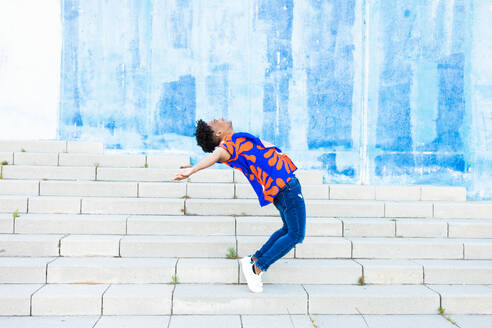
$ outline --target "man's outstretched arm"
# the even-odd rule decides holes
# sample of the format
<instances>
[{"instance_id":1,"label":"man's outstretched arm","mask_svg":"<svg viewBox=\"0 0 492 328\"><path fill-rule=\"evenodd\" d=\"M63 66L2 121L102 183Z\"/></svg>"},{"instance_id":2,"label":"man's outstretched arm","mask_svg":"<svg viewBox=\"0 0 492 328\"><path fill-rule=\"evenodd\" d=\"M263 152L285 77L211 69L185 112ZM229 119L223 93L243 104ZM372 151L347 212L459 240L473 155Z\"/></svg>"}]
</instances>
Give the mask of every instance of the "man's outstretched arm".
<instances>
[{"instance_id":1,"label":"man's outstretched arm","mask_svg":"<svg viewBox=\"0 0 492 328\"><path fill-rule=\"evenodd\" d=\"M173 180L178 181L187 178L193 174L214 164L218 161L226 161L230 158L230 154L227 151L220 147L217 147L213 152L205 157L198 163L193 166L188 165L186 166L182 166L180 171L176 173Z\"/></svg>"}]
</instances>

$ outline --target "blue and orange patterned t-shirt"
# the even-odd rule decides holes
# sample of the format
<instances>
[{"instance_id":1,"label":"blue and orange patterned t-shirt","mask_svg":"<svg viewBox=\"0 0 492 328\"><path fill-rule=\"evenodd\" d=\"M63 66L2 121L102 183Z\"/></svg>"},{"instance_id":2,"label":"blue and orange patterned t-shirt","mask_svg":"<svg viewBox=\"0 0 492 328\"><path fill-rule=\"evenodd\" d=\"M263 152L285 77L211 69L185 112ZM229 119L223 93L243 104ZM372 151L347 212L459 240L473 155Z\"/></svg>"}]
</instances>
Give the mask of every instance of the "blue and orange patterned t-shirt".
<instances>
[{"instance_id":1,"label":"blue and orange patterned t-shirt","mask_svg":"<svg viewBox=\"0 0 492 328\"><path fill-rule=\"evenodd\" d=\"M261 207L265 206L271 203L280 190L290 179L297 168L288 156L282 153L280 149L276 147L265 147L259 138L248 133L243 132L239 132L226 136L219 146L229 152L231 155L230 159L224 162L218 161L241 171L246 177L257 194Z\"/></svg>"}]
</instances>

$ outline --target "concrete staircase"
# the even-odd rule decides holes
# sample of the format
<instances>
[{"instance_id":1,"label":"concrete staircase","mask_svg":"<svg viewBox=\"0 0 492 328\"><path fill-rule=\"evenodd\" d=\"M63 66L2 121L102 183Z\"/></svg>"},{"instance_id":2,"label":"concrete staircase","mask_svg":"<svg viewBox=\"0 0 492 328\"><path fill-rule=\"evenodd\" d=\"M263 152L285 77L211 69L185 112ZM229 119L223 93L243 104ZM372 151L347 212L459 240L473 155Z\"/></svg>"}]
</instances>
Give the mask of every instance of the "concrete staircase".
<instances>
[{"instance_id":1,"label":"concrete staircase","mask_svg":"<svg viewBox=\"0 0 492 328\"><path fill-rule=\"evenodd\" d=\"M440 186L371 186L326 184L322 171L297 171L306 201L307 215L306 239L263 274L264 293L250 293L240 271L238 258L255 252L282 223L273 204L261 209L251 186L237 170L209 168L190 177L187 181L175 182L171 180L179 165L190 164L187 156L105 152L101 143L62 141L0 141L1 178L0 183L0 327L174 327L403 327L407 324L424 327L491 327L492 317L492 201L467 201L465 188Z\"/></svg>"}]
</instances>

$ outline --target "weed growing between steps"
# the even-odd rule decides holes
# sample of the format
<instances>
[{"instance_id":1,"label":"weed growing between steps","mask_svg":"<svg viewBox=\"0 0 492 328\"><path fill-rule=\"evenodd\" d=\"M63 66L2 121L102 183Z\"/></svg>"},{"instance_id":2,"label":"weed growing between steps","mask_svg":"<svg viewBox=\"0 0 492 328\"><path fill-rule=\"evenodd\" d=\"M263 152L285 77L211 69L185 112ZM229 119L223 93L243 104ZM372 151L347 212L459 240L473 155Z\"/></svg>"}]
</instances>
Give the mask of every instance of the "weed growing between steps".
<instances>
[{"instance_id":1,"label":"weed growing between steps","mask_svg":"<svg viewBox=\"0 0 492 328\"><path fill-rule=\"evenodd\" d=\"M313 326L313 328L318 328L318 327L314 319L312 318L310 313L308 313L309 318Z\"/></svg>"},{"instance_id":2,"label":"weed growing between steps","mask_svg":"<svg viewBox=\"0 0 492 328\"><path fill-rule=\"evenodd\" d=\"M226 258L231 259L235 259L240 258L237 255L237 254L234 248L230 247L229 249L228 247L228 253L226 253Z\"/></svg>"},{"instance_id":3,"label":"weed growing between steps","mask_svg":"<svg viewBox=\"0 0 492 328\"><path fill-rule=\"evenodd\" d=\"M16 209L13 213L13 217L15 220L18 216L19 218L19 209Z\"/></svg>"},{"instance_id":4,"label":"weed growing between steps","mask_svg":"<svg viewBox=\"0 0 492 328\"><path fill-rule=\"evenodd\" d=\"M179 284L179 283L177 275L173 275L172 277L172 281L168 283L171 284L175 284L173 285Z\"/></svg>"},{"instance_id":5,"label":"weed growing between steps","mask_svg":"<svg viewBox=\"0 0 492 328\"><path fill-rule=\"evenodd\" d=\"M440 315L442 316L452 324L458 327L459 327L454 320L453 320L445 315L444 314L445 310L441 305L438 310L439 310Z\"/></svg>"},{"instance_id":6,"label":"weed growing between steps","mask_svg":"<svg viewBox=\"0 0 492 328\"><path fill-rule=\"evenodd\" d=\"M3 167L4 165L8 165L8 161L5 160L1 162L0 165L0 179L3 179Z\"/></svg>"},{"instance_id":7,"label":"weed growing between steps","mask_svg":"<svg viewBox=\"0 0 492 328\"><path fill-rule=\"evenodd\" d=\"M23 148L21 148L21 152L25 152L27 151Z\"/></svg>"}]
</instances>

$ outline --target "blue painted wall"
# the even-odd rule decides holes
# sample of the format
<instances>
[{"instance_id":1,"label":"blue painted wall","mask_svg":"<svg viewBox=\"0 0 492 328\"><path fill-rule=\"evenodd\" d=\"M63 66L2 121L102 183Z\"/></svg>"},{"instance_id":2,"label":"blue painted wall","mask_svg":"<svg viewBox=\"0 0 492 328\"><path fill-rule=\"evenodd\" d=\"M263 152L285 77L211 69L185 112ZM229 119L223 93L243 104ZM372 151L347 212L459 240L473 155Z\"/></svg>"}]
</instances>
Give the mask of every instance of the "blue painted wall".
<instances>
[{"instance_id":1,"label":"blue painted wall","mask_svg":"<svg viewBox=\"0 0 492 328\"><path fill-rule=\"evenodd\" d=\"M236 131L248 131L278 145L303 169L316 168L326 170L329 183L412 184L456 185L467 187L469 199L492 199L492 74L492 65L488 57L492 51L492 35L488 19L492 13L492 6L488 0L255 0L251 1L169 0L61 0L63 33L59 138L103 141L106 147L145 151L158 150L190 153L194 162L203 156L193 137L194 123L199 117L207 120L222 116L232 120Z\"/></svg>"}]
</instances>

